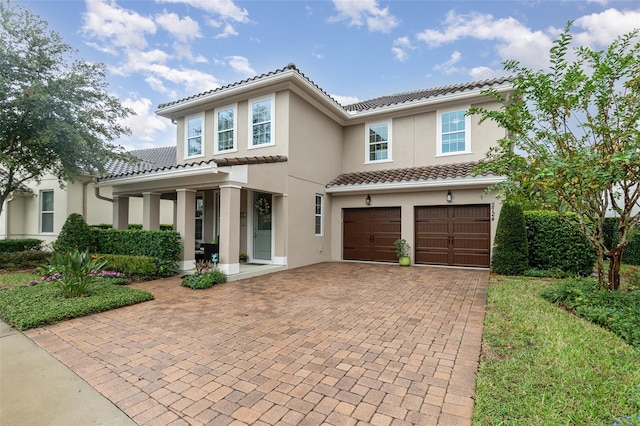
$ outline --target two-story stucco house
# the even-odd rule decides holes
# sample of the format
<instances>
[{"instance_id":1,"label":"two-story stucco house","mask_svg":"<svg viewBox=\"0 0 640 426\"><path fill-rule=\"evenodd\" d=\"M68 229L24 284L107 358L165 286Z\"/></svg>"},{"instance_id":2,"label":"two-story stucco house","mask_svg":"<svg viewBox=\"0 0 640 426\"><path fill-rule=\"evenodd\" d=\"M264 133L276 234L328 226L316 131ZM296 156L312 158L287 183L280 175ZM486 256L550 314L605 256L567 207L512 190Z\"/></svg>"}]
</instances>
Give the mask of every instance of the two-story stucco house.
<instances>
[{"instance_id":1,"label":"two-story stucco house","mask_svg":"<svg viewBox=\"0 0 640 426\"><path fill-rule=\"evenodd\" d=\"M486 188L501 178L494 176L471 176L472 167L505 132L489 121L479 126L478 119L464 114L472 106L492 107L490 100L480 92L489 86L503 92L511 91L511 79L504 78L399 94L342 106L291 64L285 68L159 106L157 113L176 125L176 164L165 167L134 167L99 179L96 187L112 189L114 227L127 227L129 198L142 198L144 228L157 229L160 200L175 200L175 224L183 239L182 269L192 269L197 241L219 241L220 269L229 274L239 273L238 253L247 252L251 262L295 267L329 260L396 261L393 241L404 237L412 248L412 261L418 264L488 267L500 204L493 195L483 195Z\"/></svg>"}]
</instances>

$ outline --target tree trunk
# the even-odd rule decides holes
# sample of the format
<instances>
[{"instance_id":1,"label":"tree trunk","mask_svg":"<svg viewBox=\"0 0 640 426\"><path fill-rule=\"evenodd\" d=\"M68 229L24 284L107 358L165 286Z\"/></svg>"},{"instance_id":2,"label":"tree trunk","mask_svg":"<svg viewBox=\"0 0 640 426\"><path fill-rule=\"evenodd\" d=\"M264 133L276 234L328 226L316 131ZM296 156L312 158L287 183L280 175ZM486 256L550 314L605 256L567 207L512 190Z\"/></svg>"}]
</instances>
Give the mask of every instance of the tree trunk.
<instances>
[{"instance_id":1,"label":"tree trunk","mask_svg":"<svg viewBox=\"0 0 640 426\"><path fill-rule=\"evenodd\" d=\"M603 251L598 247L596 251L597 258L597 264L596 262L598 280L599 284L599 288L602 290L605 288L604 273Z\"/></svg>"},{"instance_id":2,"label":"tree trunk","mask_svg":"<svg viewBox=\"0 0 640 426\"><path fill-rule=\"evenodd\" d=\"M609 267L608 276L609 286L609 290L619 290L620 286L620 271L622 260L622 251L618 249L615 249L610 252L609 257Z\"/></svg>"}]
</instances>

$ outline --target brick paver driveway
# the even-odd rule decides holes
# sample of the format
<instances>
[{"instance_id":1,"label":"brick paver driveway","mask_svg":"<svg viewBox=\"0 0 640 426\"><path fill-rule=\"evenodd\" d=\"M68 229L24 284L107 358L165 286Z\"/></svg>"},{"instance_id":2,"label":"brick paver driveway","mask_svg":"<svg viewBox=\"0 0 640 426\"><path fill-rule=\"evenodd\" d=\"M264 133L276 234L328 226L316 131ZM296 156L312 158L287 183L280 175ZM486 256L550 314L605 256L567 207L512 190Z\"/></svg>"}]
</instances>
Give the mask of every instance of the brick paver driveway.
<instances>
[{"instance_id":1,"label":"brick paver driveway","mask_svg":"<svg viewBox=\"0 0 640 426\"><path fill-rule=\"evenodd\" d=\"M346 263L324 263L226 284L199 292L180 287L178 278L136 285L152 292L157 300L26 332L28 336L65 363L139 424L333 424L471 424L475 377L479 357L488 275L486 271Z\"/></svg>"}]
</instances>

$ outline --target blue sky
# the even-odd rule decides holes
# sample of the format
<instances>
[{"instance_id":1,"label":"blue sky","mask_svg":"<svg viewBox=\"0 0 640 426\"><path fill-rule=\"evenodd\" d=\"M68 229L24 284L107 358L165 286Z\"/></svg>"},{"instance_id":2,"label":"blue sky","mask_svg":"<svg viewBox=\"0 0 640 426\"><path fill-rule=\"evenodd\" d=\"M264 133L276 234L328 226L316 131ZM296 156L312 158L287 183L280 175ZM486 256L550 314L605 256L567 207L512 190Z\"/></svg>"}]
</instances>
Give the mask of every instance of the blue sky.
<instances>
[{"instance_id":1,"label":"blue sky","mask_svg":"<svg viewBox=\"0 0 640 426\"><path fill-rule=\"evenodd\" d=\"M495 77L503 75L502 61L513 58L532 68L544 67L551 43L569 20L573 20L576 42L601 50L618 35L640 26L640 2L599 0L566 1L488 1L316 0L312 1L156 0L12 0L37 14L77 50L79 58L108 64L110 91L138 113L126 122L134 134L119 141L127 150L174 145L176 128L167 120L154 115L157 105L281 68L292 62L307 76L341 103L346 104L379 96Z\"/></svg>"}]
</instances>

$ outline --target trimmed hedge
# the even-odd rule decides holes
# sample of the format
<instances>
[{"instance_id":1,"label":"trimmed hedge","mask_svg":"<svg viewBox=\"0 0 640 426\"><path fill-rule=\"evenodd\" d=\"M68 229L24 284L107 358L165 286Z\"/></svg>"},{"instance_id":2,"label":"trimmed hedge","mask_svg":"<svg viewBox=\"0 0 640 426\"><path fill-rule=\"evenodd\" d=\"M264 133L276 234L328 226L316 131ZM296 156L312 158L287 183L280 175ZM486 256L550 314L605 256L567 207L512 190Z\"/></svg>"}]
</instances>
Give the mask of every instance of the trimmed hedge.
<instances>
[{"instance_id":1,"label":"trimmed hedge","mask_svg":"<svg viewBox=\"0 0 640 426\"><path fill-rule=\"evenodd\" d=\"M532 268L543 270L551 270L558 269L576 275L586 276L592 273L596 258L595 251L581 232L575 214L567 214L563 219L557 212L549 211L528 211L524 213L527 226L527 232L529 248L529 263Z\"/></svg>"},{"instance_id":2,"label":"trimmed hedge","mask_svg":"<svg viewBox=\"0 0 640 426\"><path fill-rule=\"evenodd\" d=\"M625 249L622 260L624 263L632 265L640 266L640 232L636 232ZM615 217L607 217L604 222L603 237L605 246L610 249L618 242L617 232L618 230L619 218Z\"/></svg>"},{"instance_id":3,"label":"trimmed hedge","mask_svg":"<svg viewBox=\"0 0 640 426\"><path fill-rule=\"evenodd\" d=\"M33 250L29 251L25 251L8 253L0 253L0 269L9 270L17 270L27 268L36 268L49 261L51 257L51 253L46 251L38 251Z\"/></svg>"},{"instance_id":4,"label":"trimmed hedge","mask_svg":"<svg viewBox=\"0 0 640 426\"><path fill-rule=\"evenodd\" d=\"M149 256L113 255L115 254L99 254L98 257L108 262L105 269L122 273L129 277L134 277L142 279L148 279L156 276L157 268L154 258Z\"/></svg>"},{"instance_id":5,"label":"trimmed hedge","mask_svg":"<svg viewBox=\"0 0 640 426\"><path fill-rule=\"evenodd\" d=\"M505 203L502 208L498 222L495 237L493 255L491 261L491 269L497 273L503 275L522 275L528 268L528 245L526 224L522 210L520 207L511 203Z\"/></svg>"},{"instance_id":6,"label":"trimmed hedge","mask_svg":"<svg viewBox=\"0 0 640 426\"><path fill-rule=\"evenodd\" d=\"M11 253L34 250L41 250L43 241L38 239L30 238L26 238L22 239L6 239L0 240L0 253Z\"/></svg>"},{"instance_id":7,"label":"trimmed hedge","mask_svg":"<svg viewBox=\"0 0 640 426\"><path fill-rule=\"evenodd\" d=\"M172 231L123 230L106 230L94 228L92 231L96 237L97 245L97 252L103 254L133 255L140 256L149 256L155 258L158 274L161 276L171 276L177 268L182 250L181 241L179 233Z\"/></svg>"}]
</instances>

